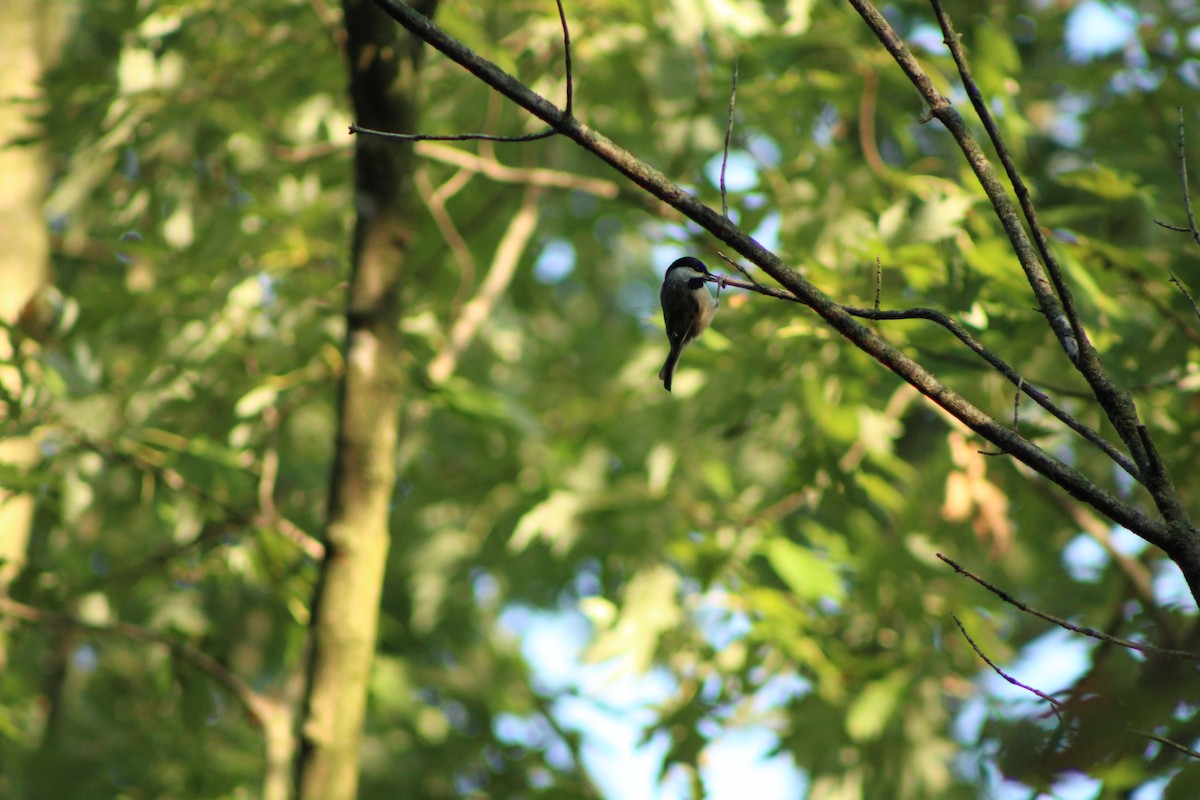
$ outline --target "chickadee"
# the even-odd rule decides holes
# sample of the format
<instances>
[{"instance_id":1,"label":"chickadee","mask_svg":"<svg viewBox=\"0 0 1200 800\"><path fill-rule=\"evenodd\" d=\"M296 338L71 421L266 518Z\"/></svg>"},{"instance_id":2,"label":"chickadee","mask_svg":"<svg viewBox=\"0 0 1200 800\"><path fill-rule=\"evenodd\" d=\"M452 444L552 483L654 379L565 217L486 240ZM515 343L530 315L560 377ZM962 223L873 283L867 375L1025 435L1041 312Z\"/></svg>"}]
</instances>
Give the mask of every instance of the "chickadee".
<instances>
[{"instance_id":1,"label":"chickadee","mask_svg":"<svg viewBox=\"0 0 1200 800\"><path fill-rule=\"evenodd\" d=\"M702 333L711 323L717 304L705 285L708 269L699 259L692 257L683 257L672 263L666 271L660 295L666 331L670 344L670 351L658 376L669 393L674 372L681 353L685 346Z\"/></svg>"}]
</instances>

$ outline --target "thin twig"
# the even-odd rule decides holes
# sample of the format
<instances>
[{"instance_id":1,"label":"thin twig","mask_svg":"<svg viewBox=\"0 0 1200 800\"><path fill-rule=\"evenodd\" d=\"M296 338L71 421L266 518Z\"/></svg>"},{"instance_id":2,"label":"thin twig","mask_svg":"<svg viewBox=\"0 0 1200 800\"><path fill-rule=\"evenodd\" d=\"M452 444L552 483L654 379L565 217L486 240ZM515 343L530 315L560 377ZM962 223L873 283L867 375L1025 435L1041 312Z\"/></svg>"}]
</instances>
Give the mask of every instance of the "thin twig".
<instances>
[{"instance_id":1,"label":"thin twig","mask_svg":"<svg viewBox=\"0 0 1200 800\"><path fill-rule=\"evenodd\" d=\"M553 169L538 167L516 167L459 148L433 143L421 143L415 146L415 152L420 156L450 164L499 182L529 184L551 188L582 192L607 199L616 198L619 192L618 183L607 179L587 177Z\"/></svg>"},{"instance_id":2,"label":"thin twig","mask_svg":"<svg viewBox=\"0 0 1200 800\"><path fill-rule=\"evenodd\" d=\"M1195 242L1200 246L1200 229L1198 229L1190 197L1190 191L1186 157L1184 115L1181 107L1177 107L1178 157L1183 200L1188 223L1188 228Z\"/></svg>"},{"instance_id":3,"label":"thin twig","mask_svg":"<svg viewBox=\"0 0 1200 800\"><path fill-rule=\"evenodd\" d=\"M1103 452L1133 478L1138 479L1140 474L1136 466L1128 456L1094 430L1064 410L1045 393L1029 383L1009 364L985 347L958 322L943 312L928 308L914 308L899 310L884 310L845 306L841 306L846 312L855 317L880 321L891 320L921 319L935 323L946 329L1026 395L1053 416ZM787 291L766 286L756 282L748 283L724 276L711 275L707 280L714 281L723 280L726 285L793 302L801 302ZM737 266L726 257L721 257Z\"/></svg>"},{"instance_id":4,"label":"thin twig","mask_svg":"<svg viewBox=\"0 0 1200 800\"><path fill-rule=\"evenodd\" d=\"M107 624L90 622L69 614L48 611L7 598L0 598L0 613L30 622L52 626L66 627L102 636L113 637L163 645L174 655L195 667L223 686L239 701L254 724L261 727L268 712L261 697L241 678L215 659L190 645L175 640L163 634L138 625L122 622Z\"/></svg>"},{"instance_id":5,"label":"thin twig","mask_svg":"<svg viewBox=\"0 0 1200 800\"><path fill-rule=\"evenodd\" d=\"M573 73L570 37L568 24L563 5L562 0L555 0L563 33L565 81L565 104L564 113L567 118L573 117Z\"/></svg>"},{"instance_id":6,"label":"thin twig","mask_svg":"<svg viewBox=\"0 0 1200 800\"><path fill-rule=\"evenodd\" d=\"M763 285L752 276L746 268L718 250L716 254L739 272L756 287L763 287ZM789 299L795 301L795 297L785 293L781 299ZM727 280L725 285L734 285Z\"/></svg>"},{"instance_id":7,"label":"thin twig","mask_svg":"<svg viewBox=\"0 0 1200 800\"><path fill-rule=\"evenodd\" d=\"M1161 516L1147 513L1139 505L1096 484L1072 465L1015 434L1005 425L939 380L934 374L855 318L840 304L752 237L647 163L598 132L573 119L567 119L559 109L500 68L471 51L402 0L372 0L395 20L504 96L557 130L653 197L675 209L773 278L840 335L918 390L948 414L1072 495L1086 502L1152 544L1182 553L1181 565L1195 596L1200 597L1200 550L1193 554L1182 546L1175 507ZM949 120L961 145L972 153L970 163L976 174L987 178L990 169L958 113L937 92L931 81L869 0L847 0L861 11L922 90L938 100L937 114ZM985 186L994 205L1011 204L993 173ZM1037 295L1044 306L1058 304L1051 287L1043 280L1050 296ZM1026 240L1020 251L1031 250Z\"/></svg>"},{"instance_id":8,"label":"thin twig","mask_svg":"<svg viewBox=\"0 0 1200 800\"><path fill-rule=\"evenodd\" d=\"M1049 695L1014 678L1008 674L991 660L980 648L966 630L963 624L955 614L950 615L963 635L979 657L993 670L1005 680L1011 684L1027 691L1050 703L1057 717L1062 721L1061 711L1063 707L1063 703Z\"/></svg>"},{"instance_id":9,"label":"thin twig","mask_svg":"<svg viewBox=\"0 0 1200 800\"><path fill-rule=\"evenodd\" d=\"M1019 377L1014 394L1013 406L1013 419L1011 427L1014 432L1019 434L1019 413L1021 396L1024 389L1024 379ZM977 452L982 455L991 457L1007 455L1005 453L997 451L992 451L978 450Z\"/></svg>"},{"instance_id":10,"label":"thin twig","mask_svg":"<svg viewBox=\"0 0 1200 800\"><path fill-rule=\"evenodd\" d=\"M1200 308L1195 300L1175 274L1171 272L1169 281L1174 284L1188 301L1197 317L1200 318Z\"/></svg>"},{"instance_id":11,"label":"thin twig","mask_svg":"<svg viewBox=\"0 0 1200 800\"><path fill-rule=\"evenodd\" d=\"M880 311L882 284L882 273L881 258L877 254L875 266L875 282L874 305L874 311Z\"/></svg>"},{"instance_id":12,"label":"thin twig","mask_svg":"<svg viewBox=\"0 0 1200 800\"><path fill-rule=\"evenodd\" d=\"M728 107L727 125L724 142L723 155L720 172L719 185L722 207L722 215L728 219L728 210L726 180L726 170L734 122L734 113L738 81L738 62L735 58L733 65L732 83Z\"/></svg>"},{"instance_id":13,"label":"thin twig","mask_svg":"<svg viewBox=\"0 0 1200 800\"><path fill-rule=\"evenodd\" d=\"M1020 400L1022 392L1024 388L1024 378L1019 378L1014 396L1013 421L1012 426L1015 433L1019 427L1019 420Z\"/></svg>"},{"instance_id":14,"label":"thin twig","mask_svg":"<svg viewBox=\"0 0 1200 800\"><path fill-rule=\"evenodd\" d=\"M428 141L481 141L511 143L520 143L550 138L560 132L555 127L549 127L536 133L514 136L504 136L480 133L442 135L428 134L407 134L367 128L356 124L351 124L348 131L352 134L359 134L392 140L417 142ZM573 115L573 72L569 28L562 0L555 0L563 33L565 82L565 106L563 110L563 120L570 120Z\"/></svg>"},{"instance_id":15,"label":"thin twig","mask_svg":"<svg viewBox=\"0 0 1200 800\"><path fill-rule=\"evenodd\" d=\"M1200 662L1200 655L1186 651L1163 648L1118 637L1087 627L1083 627L1033 608L1015 598L1003 590L993 585L941 553L936 553L937 557L958 572L974 581L1004 601L1027 613L1070 631L1116 645L1146 653Z\"/></svg>"},{"instance_id":16,"label":"thin twig","mask_svg":"<svg viewBox=\"0 0 1200 800\"><path fill-rule=\"evenodd\" d=\"M882 311L845 306L848 312L857 317L876 320L922 319L936 323L946 329L1035 402L1053 416L1103 452L1132 477L1138 479L1140 475L1138 468L1128 456L1094 430L1063 409L1041 390L1027 382L1014 368L994 353L985 347L958 322L941 311L927 308L913 308L901 310Z\"/></svg>"},{"instance_id":17,"label":"thin twig","mask_svg":"<svg viewBox=\"0 0 1200 800\"><path fill-rule=\"evenodd\" d=\"M352 123L349 128L350 134L359 134L400 141L486 141L512 143L526 142L549 138L557 134L556 129L548 128L539 132L518 136L506 136L478 133L457 134L449 135L419 134L405 134L366 128Z\"/></svg>"},{"instance_id":18,"label":"thin twig","mask_svg":"<svg viewBox=\"0 0 1200 800\"><path fill-rule=\"evenodd\" d=\"M1072 296L1039 222L1029 191L1000 133L999 127L970 70L960 39L939 0L930 0L944 35L944 41L951 53L969 98L991 140L1003 167L1012 185L1022 212L1028 224L1032 238L1056 292L1077 348L1087 349L1089 345L1086 332L1074 306ZM1063 340L1074 363L1079 361L1069 350L1070 342Z\"/></svg>"},{"instance_id":19,"label":"thin twig","mask_svg":"<svg viewBox=\"0 0 1200 800\"><path fill-rule=\"evenodd\" d=\"M1195 759L1200 759L1200 752L1174 741L1150 732L1134 729L1130 729L1132 733L1153 740Z\"/></svg>"}]
</instances>

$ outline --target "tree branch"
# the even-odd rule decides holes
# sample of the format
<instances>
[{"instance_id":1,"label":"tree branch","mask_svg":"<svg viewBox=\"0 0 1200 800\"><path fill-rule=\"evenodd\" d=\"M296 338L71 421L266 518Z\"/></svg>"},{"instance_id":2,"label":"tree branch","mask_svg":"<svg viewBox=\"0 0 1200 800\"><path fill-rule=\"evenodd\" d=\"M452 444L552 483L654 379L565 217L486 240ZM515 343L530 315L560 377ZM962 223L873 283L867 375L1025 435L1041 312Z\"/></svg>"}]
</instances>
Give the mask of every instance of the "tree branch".
<instances>
[{"instance_id":1,"label":"tree branch","mask_svg":"<svg viewBox=\"0 0 1200 800\"><path fill-rule=\"evenodd\" d=\"M1200 532L1193 526L1165 465L1158 459L1141 422L1130 393L1118 389L1106 373L1098 355L1074 315L1067 288L1059 273L1052 283L992 165L968 129L963 118L935 86L916 59L870 0L849 0L929 105L931 116L938 119L951 133L983 188L1014 249L1044 316L1068 357L1085 380L1137 465L1139 480L1148 491L1165 523L1160 545L1182 569L1194 597L1200 599ZM969 95L974 94L986 122L991 117L968 70L956 35L938 1L931 0ZM1038 229L1026 191L1024 205L1028 206L1032 228ZM1003 146L993 121L991 129L999 149Z\"/></svg>"},{"instance_id":2,"label":"tree branch","mask_svg":"<svg viewBox=\"0 0 1200 800\"><path fill-rule=\"evenodd\" d=\"M736 58L733 65L732 83L729 100L727 122L719 180L719 187L722 204L722 215L728 218L728 210L726 180L726 170L734 123L734 114L738 81L738 63Z\"/></svg>"},{"instance_id":3,"label":"tree branch","mask_svg":"<svg viewBox=\"0 0 1200 800\"><path fill-rule=\"evenodd\" d=\"M1075 308L1071 293L1040 225L1029 191L1004 142L994 118L970 70L960 39L939 0L930 0L968 96L992 143L1011 183L1043 263L1060 301L1079 349L1079 359L1072 359L1144 473L1157 472L1161 465L1151 468L1144 460L1149 456L1141 450L1141 437L1138 433L1139 422L1135 405L1129 395L1119 390L1107 375ZM1154 495L1154 487L1148 487Z\"/></svg>"},{"instance_id":4,"label":"tree branch","mask_svg":"<svg viewBox=\"0 0 1200 800\"><path fill-rule=\"evenodd\" d=\"M1013 188L1039 254L1060 301L1064 312L1078 343L1085 346L1087 339L1086 333L1075 309L1072 297L1039 223L1030 193L1000 133L999 128L971 72L962 47L961 40L939 0L930 0L944 35L944 42L950 51L963 82L964 88L994 147Z\"/></svg>"},{"instance_id":5,"label":"tree branch","mask_svg":"<svg viewBox=\"0 0 1200 800\"><path fill-rule=\"evenodd\" d=\"M1175 750L1194 759L1200 759L1200 752L1169 739L1150 732L1135 729L1131 729L1131 733L1150 739Z\"/></svg>"},{"instance_id":6,"label":"tree branch","mask_svg":"<svg viewBox=\"0 0 1200 800\"><path fill-rule=\"evenodd\" d=\"M522 168L509 166L493 158L488 158L453 147L430 142L423 142L415 145L415 152L419 155L477 173L497 182L527 184L550 188L582 192L606 199L613 199L617 197L619 189L616 183L610 180L588 177L546 168Z\"/></svg>"},{"instance_id":7,"label":"tree branch","mask_svg":"<svg viewBox=\"0 0 1200 800\"><path fill-rule=\"evenodd\" d=\"M1050 703L1056 715L1062 721L1061 712L1063 703L1047 694L1020 681L1010 676L990 659L979 647L966 630L963 624L955 614L950 615L967 641L981 659L994 671L1010 684L1025 690Z\"/></svg>"},{"instance_id":8,"label":"tree branch","mask_svg":"<svg viewBox=\"0 0 1200 800\"><path fill-rule=\"evenodd\" d=\"M1027 381L1010 365L983 345L963 326L944 312L928 308L914 308L899 310L885 310L843 306L846 311L855 317L880 321L918 319L934 322L947 330L1013 384L1018 390L1103 452L1136 480L1139 476L1136 465L1114 445L1106 440L1097 432L1058 406L1050 397ZM723 276L713 275L711 281L781 299L799 302L794 296L780 290Z\"/></svg>"},{"instance_id":9,"label":"tree branch","mask_svg":"<svg viewBox=\"0 0 1200 800\"><path fill-rule=\"evenodd\" d=\"M959 573L971 579L1004 601L1025 612L1070 631L1112 644L1145 653L1200 662L1200 654L1179 650L1163 648L1118 637L1087 627L1083 627L1033 608L1018 600L1003 590L993 585L942 554L937 552L937 557Z\"/></svg>"},{"instance_id":10,"label":"tree branch","mask_svg":"<svg viewBox=\"0 0 1200 800\"><path fill-rule=\"evenodd\" d=\"M1180 280L1172 273L1168 281L1176 286L1188 302L1197 318L1200 319L1200 306L1198 306L1196 301Z\"/></svg>"},{"instance_id":11,"label":"tree branch","mask_svg":"<svg viewBox=\"0 0 1200 800\"><path fill-rule=\"evenodd\" d=\"M1179 168L1183 202L1188 223L1188 228L1177 227L1156 221L1160 225L1169 229L1182 232L1190 232L1195 243L1200 245L1200 228L1198 228L1191 201L1186 156L1186 148L1185 129L1183 112L1181 107L1177 107L1177 157Z\"/></svg>"},{"instance_id":12,"label":"tree branch","mask_svg":"<svg viewBox=\"0 0 1200 800\"><path fill-rule=\"evenodd\" d=\"M359 134L394 140L416 142L443 141L482 141L512 143L530 142L552 137L560 132L553 127L534 133L515 136L507 136L479 133L441 135L402 133L379 130L351 124L349 129L351 134ZM563 33L565 83L566 83L564 116L569 118L573 115L573 72L569 29L562 0L555 0ZM386 11L386 6L380 5Z\"/></svg>"},{"instance_id":13,"label":"tree branch","mask_svg":"<svg viewBox=\"0 0 1200 800\"><path fill-rule=\"evenodd\" d=\"M402 0L373 0L403 26L493 88L617 170L635 184L682 213L768 274L845 338L885 366L983 438L1057 484L1061 488L1153 544L1166 550L1181 566L1194 595L1200 597L1200 541L1186 540L1184 532L1146 514L1134 505L1107 492L1072 467L1039 448L964 399L910 357L855 319L852 314L723 216L682 189L657 170L547 101L487 60L472 52ZM1050 317L1061 317L1061 310L1043 274ZM957 118L957 113L943 100L944 109ZM850 0L856 5L872 6L864 0ZM985 158L981 169L991 174ZM1023 232L1019 234L1032 252ZM919 79L929 82L922 71ZM960 117L958 126L965 131Z\"/></svg>"},{"instance_id":14,"label":"tree branch","mask_svg":"<svg viewBox=\"0 0 1200 800\"><path fill-rule=\"evenodd\" d=\"M241 704L254 726L262 728L271 712L268 702L254 691L246 682L222 664L198 649L158 632L134 624L121 622L106 624L90 622L69 614L48 611L0 596L0 614L47 626L66 627L97 635L163 645L174 656L192 665L221 685Z\"/></svg>"},{"instance_id":15,"label":"tree branch","mask_svg":"<svg viewBox=\"0 0 1200 800\"><path fill-rule=\"evenodd\" d=\"M917 89L928 106L930 115L940 121L953 136L974 172L1012 244L1041 310L1070 360L1076 362L1079 356L1079 346L1074 333L1050 282L1004 188L987 157L971 135L962 116L940 92L884 17L869 0L848 0Z\"/></svg>"},{"instance_id":16,"label":"tree branch","mask_svg":"<svg viewBox=\"0 0 1200 800\"><path fill-rule=\"evenodd\" d=\"M461 356L489 316L493 307L510 284L521 256L536 228L538 217L537 201L539 193L536 187L527 186L521 207L511 220L497 249L488 272L476 293L465 305L453 323L446 341L429 363L427 374L432 384L442 384L453 373Z\"/></svg>"}]
</instances>

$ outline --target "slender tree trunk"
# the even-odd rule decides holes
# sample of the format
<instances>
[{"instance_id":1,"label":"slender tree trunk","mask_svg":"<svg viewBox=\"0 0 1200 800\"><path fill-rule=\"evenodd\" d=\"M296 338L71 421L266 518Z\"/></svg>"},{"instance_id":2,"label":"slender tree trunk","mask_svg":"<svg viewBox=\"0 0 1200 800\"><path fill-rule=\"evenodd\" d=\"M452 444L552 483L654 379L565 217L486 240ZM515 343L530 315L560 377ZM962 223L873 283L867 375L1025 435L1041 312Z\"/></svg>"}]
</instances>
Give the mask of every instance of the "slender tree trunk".
<instances>
[{"instance_id":1,"label":"slender tree trunk","mask_svg":"<svg viewBox=\"0 0 1200 800\"><path fill-rule=\"evenodd\" d=\"M339 390L339 419L326 531L326 554L313 604L308 682L302 720L296 778L299 800L348 800L356 795L359 767L359 749L369 675L376 643L379 601L389 545L389 509L394 486L398 417L402 394L398 321L400 288L411 231L411 145L360 137L356 142L356 225L348 300L344 371ZM422 45L367 0L344 0L349 89L357 122L371 127L400 131L414 131ZM427 0L416 8L431 15L437 1Z\"/></svg>"},{"instance_id":2,"label":"slender tree trunk","mask_svg":"<svg viewBox=\"0 0 1200 800\"><path fill-rule=\"evenodd\" d=\"M0 320L9 324L17 322L24 309L46 284L49 276L48 231L41 215L47 172L44 148L33 144L10 144L22 140L36 140L39 131L35 119L40 110L42 73L54 44L49 34L59 26L51 25L54 8L36 0L6 0L0 4L0 30L4 31L4 44L0 48L0 83L5 101L0 102L0 172L4 187L0 194ZM33 507L32 495L17 495L0 488L0 595L7 594L9 586L24 566ZM0 442L0 463L30 466L36 458L36 443L31 437L11 437ZM0 379L11 394L20 395L20 375L9 367L0 367ZM14 343L5 331L0 331L0 364L11 360ZM0 633L0 669L5 664L7 648Z\"/></svg>"}]
</instances>

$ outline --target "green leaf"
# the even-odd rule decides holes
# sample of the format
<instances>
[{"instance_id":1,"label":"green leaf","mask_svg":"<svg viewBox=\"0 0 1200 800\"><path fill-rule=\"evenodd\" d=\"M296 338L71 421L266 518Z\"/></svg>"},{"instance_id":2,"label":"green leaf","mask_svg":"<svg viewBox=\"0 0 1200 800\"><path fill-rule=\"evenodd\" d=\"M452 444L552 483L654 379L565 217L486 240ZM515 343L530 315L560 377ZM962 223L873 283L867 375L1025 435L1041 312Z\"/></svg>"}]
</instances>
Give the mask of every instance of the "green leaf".
<instances>
[{"instance_id":1,"label":"green leaf","mask_svg":"<svg viewBox=\"0 0 1200 800\"><path fill-rule=\"evenodd\" d=\"M1060 172L1055 175L1055 181L1062 185L1080 189L1106 200L1119 200L1136 196L1143 192L1136 177L1109 167L1094 164L1086 168Z\"/></svg>"},{"instance_id":2,"label":"green leaf","mask_svg":"<svg viewBox=\"0 0 1200 800\"><path fill-rule=\"evenodd\" d=\"M845 596L845 590L835 566L822 557L810 550L781 537L773 537L764 544L764 553L772 567L794 595L803 600L828 599L839 603Z\"/></svg>"},{"instance_id":3,"label":"green leaf","mask_svg":"<svg viewBox=\"0 0 1200 800\"><path fill-rule=\"evenodd\" d=\"M846 730L851 739L860 743L876 739L880 736L888 722L893 718L910 681L909 673L905 670L898 670L883 678L867 683L849 707L846 719Z\"/></svg>"}]
</instances>

